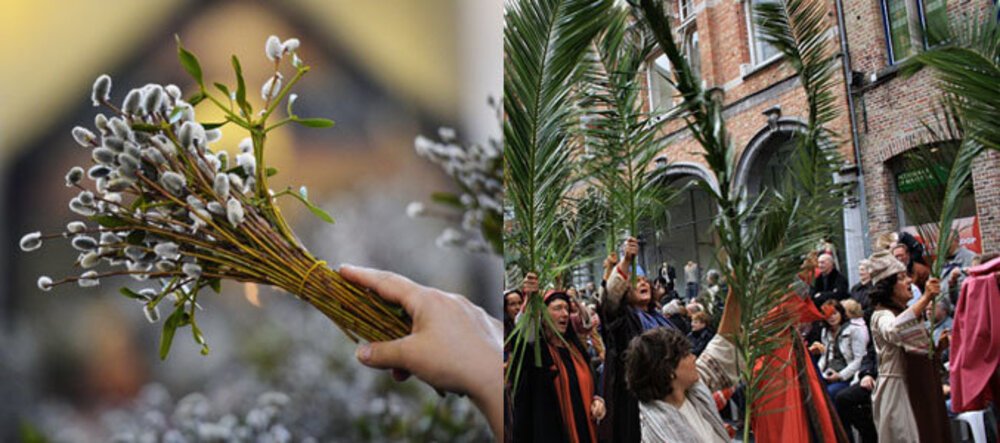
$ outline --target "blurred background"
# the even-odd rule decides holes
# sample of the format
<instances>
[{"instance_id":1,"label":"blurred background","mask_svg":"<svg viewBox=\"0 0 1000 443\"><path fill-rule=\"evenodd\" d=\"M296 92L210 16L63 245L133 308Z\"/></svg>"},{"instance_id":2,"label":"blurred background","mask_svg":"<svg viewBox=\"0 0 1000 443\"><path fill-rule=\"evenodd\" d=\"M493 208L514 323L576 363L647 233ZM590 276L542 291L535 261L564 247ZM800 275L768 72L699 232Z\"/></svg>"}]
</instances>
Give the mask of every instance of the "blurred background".
<instances>
[{"instance_id":1,"label":"blurred background","mask_svg":"<svg viewBox=\"0 0 1000 443\"><path fill-rule=\"evenodd\" d=\"M503 264L497 255L437 247L435 240L450 223L445 220L406 217L407 204L457 187L439 167L414 153L413 139L421 133L435 138L440 126L455 128L461 141L482 142L499 136L498 116L486 101L501 94L502 1L386 0L373 2L312 0L250 1L2 0L0 6L0 167L0 404L0 441L225 441L234 438L259 441L481 441L490 438L486 423L465 398L440 397L416 379L396 384L387 373L362 368L353 357L355 346L324 315L285 293L228 282L221 294L203 293L199 321L213 352L204 357L184 328L165 363L157 355L161 323L149 324L135 301L117 295L117 287L135 282L123 279L87 289L66 285L44 293L35 286L39 274L60 277L80 273L72 267L76 254L66 241L48 240L42 250L27 254L17 247L18 238L31 231L60 232L74 216L66 205L75 192L64 186L64 174L72 165L89 164L88 151L75 144L69 132L76 125L91 127L98 109L90 105L91 84L103 72L113 77L112 102L121 102L125 91L150 82L179 85L190 96L194 85L177 63L175 33L200 60L207 80L233 84L230 55L240 56L250 92L257 91L269 74L263 46L268 35L301 39L300 55L313 69L297 86L296 114L336 120L333 129L310 129L288 124L269 135L267 161L281 172L271 182L273 188L308 185L310 198L337 219L335 226L323 223L291 199L281 207L308 248L330 263L348 262L393 270L422 283L466 295L499 319ZM221 116L204 103L197 108L199 121L219 121ZM234 149L243 134L225 134L214 146Z\"/></svg>"}]
</instances>

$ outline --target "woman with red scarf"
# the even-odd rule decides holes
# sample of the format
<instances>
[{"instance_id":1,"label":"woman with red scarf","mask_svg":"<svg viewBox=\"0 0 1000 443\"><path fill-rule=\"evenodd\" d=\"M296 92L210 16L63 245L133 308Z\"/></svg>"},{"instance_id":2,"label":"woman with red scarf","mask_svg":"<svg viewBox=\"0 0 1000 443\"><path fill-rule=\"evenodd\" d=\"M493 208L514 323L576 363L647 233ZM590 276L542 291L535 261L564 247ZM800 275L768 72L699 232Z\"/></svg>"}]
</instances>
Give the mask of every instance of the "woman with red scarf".
<instances>
[{"instance_id":1,"label":"woman with red scarf","mask_svg":"<svg viewBox=\"0 0 1000 443\"><path fill-rule=\"evenodd\" d=\"M549 291L543 299L554 326L545 325L544 340L532 342L521 362L521 377L514 396L513 441L520 443L542 442L593 443L597 442L596 421L604 418L605 410L604 400L595 395L594 378L587 360L586 349L570 324L569 297L564 291ZM536 367L534 357L536 350L540 352L542 364Z\"/></svg>"}]
</instances>

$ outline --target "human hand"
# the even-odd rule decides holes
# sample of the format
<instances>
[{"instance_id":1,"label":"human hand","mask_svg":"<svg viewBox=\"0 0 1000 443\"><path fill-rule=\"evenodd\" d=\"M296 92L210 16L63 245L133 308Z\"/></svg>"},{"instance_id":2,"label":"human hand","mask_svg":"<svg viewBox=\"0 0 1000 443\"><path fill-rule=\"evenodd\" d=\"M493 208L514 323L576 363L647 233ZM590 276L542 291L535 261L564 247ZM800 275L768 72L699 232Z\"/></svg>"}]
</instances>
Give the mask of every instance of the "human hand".
<instances>
[{"instance_id":1,"label":"human hand","mask_svg":"<svg viewBox=\"0 0 1000 443\"><path fill-rule=\"evenodd\" d=\"M865 389L870 391L874 389L875 385L875 378L869 375L867 375L862 378L860 382L860 386Z\"/></svg>"},{"instance_id":2,"label":"human hand","mask_svg":"<svg viewBox=\"0 0 1000 443\"><path fill-rule=\"evenodd\" d=\"M961 269L956 267L956 268L952 269L952 270L949 275L949 283L950 285L954 285L958 280L961 275L962 271Z\"/></svg>"},{"instance_id":3,"label":"human hand","mask_svg":"<svg viewBox=\"0 0 1000 443\"><path fill-rule=\"evenodd\" d=\"M530 272L525 276L522 286L522 292L524 292L526 298L530 294L538 291L538 279L537 274Z\"/></svg>"},{"instance_id":4,"label":"human hand","mask_svg":"<svg viewBox=\"0 0 1000 443\"><path fill-rule=\"evenodd\" d=\"M950 385L946 384L944 384L942 385L943 395L946 397L950 395Z\"/></svg>"},{"instance_id":5,"label":"human hand","mask_svg":"<svg viewBox=\"0 0 1000 443\"><path fill-rule=\"evenodd\" d=\"M503 418L502 375L502 324L464 297L417 284L403 276L386 271L343 265L339 272L346 280L369 288L386 300L401 305L411 317L413 324L411 334L393 341L361 344L355 353L360 363L373 368L392 369L397 380L405 379L410 373L436 388L469 396L490 422L495 435L501 435Z\"/></svg>"},{"instance_id":6,"label":"human hand","mask_svg":"<svg viewBox=\"0 0 1000 443\"><path fill-rule=\"evenodd\" d=\"M940 294L941 290L940 280L936 278L929 278L926 283L924 292L923 297L930 299Z\"/></svg>"},{"instance_id":7,"label":"human hand","mask_svg":"<svg viewBox=\"0 0 1000 443\"><path fill-rule=\"evenodd\" d=\"M638 253L639 249L638 240L633 237L629 237L625 242L623 247L625 258L626 260L630 260L635 257Z\"/></svg>"},{"instance_id":8,"label":"human hand","mask_svg":"<svg viewBox=\"0 0 1000 443\"><path fill-rule=\"evenodd\" d=\"M827 374L824 374L824 378L828 381L833 382L841 381L842 379L839 373L837 372L831 372Z\"/></svg>"},{"instance_id":9,"label":"human hand","mask_svg":"<svg viewBox=\"0 0 1000 443\"><path fill-rule=\"evenodd\" d=\"M945 328L939 336L938 340L937 345L939 349L944 349L950 346L950 340L951 330Z\"/></svg>"},{"instance_id":10,"label":"human hand","mask_svg":"<svg viewBox=\"0 0 1000 443\"><path fill-rule=\"evenodd\" d=\"M825 347L822 343L818 342L814 342L809 346L808 350L814 355L818 355L823 353L826 351Z\"/></svg>"},{"instance_id":11,"label":"human hand","mask_svg":"<svg viewBox=\"0 0 1000 443\"><path fill-rule=\"evenodd\" d=\"M595 396L591 405L591 411L593 418L597 421L601 421L604 417L606 413L606 409L604 401L601 397Z\"/></svg>"}]
</instances>

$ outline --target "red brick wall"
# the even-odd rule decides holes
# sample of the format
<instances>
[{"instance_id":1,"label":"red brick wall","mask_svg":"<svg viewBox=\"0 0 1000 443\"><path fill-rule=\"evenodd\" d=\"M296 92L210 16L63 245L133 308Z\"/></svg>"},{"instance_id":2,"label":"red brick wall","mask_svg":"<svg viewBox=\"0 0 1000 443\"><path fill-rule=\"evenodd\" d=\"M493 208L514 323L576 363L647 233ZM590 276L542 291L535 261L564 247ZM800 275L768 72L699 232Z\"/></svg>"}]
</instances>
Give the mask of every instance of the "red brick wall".
<instances>
[{"instance_id":1,"label":"red brick wall","mask_svg":"<svg viewBox=\"0 0 1000 443\"><path fill-rule=\"evenodd\" d=\"M866 183L866 191L870 235L876 235L884 231L899 229L892 175L885 162L917 145L923 134L922 120L931 121L933 108L939 97L930 72L921 72L908 79L895 75L894 67L889 66L887 43L880 2L869 0L844 0L846 26L852 69L863 73L865 83L855 100L858 112L859 140ZM1000 227L997 219L1000 213L1000 158L994 153L978 160L973 178L976 201L985 252L1000 252ZM962 14L977 8L991 6L990 0L960 1L951 0L948 5L949 15ZM878 77L874 84L870 84L872 73Z\"/></svg>"},{"instance_id":2,"label":"red brick wall","mask_svg":"<svg viewBox=\"0 0 1000 443\"><path fill-rule=\"evenodd\" d=\"M930 73L923 72L906 79L896 76L888 63L888 53L880 0L843 0L845 25L852 71L861 72L867 86L856 91L855 102L859 145L865 182L869 231L871 238L884 231L898 229L892 176L885 162L912 147L922 131L921 119L930 117L937 95ZM781 106L783 118L806 119L804 93L798 84L781 92L767 89L792 76L792 71L780 61L741 78L740 65L751 63L745 6L742 0L695 0L696 22L699 31L702 74L708 87L731 85L724 98L728 107L727 126L735 149L741 154L753 136L766 127L766 118L761 112L777 104ZM974 175L976 200L985 252L1000 252L1000 155L992 154L981 159ZM685 161L702 164L699 145L683 130L683 121L665 124L664 134L679 133L663 151L671 162ZM842 138L841 151L846 162L855 163L850 129L845 82L842 70L838 68L835 92L844 111L830 127ZM991 0L951 0L948 14L960 14L970 9L991 6ZM835 1L828 1L831 25L836 25ZM840 51L839 38L833 31L830 42L834 50ZM873 73L880 79L873 84L868 84ZM745 100L760 102L748 107Z\"/></svg>"}]
</instances>

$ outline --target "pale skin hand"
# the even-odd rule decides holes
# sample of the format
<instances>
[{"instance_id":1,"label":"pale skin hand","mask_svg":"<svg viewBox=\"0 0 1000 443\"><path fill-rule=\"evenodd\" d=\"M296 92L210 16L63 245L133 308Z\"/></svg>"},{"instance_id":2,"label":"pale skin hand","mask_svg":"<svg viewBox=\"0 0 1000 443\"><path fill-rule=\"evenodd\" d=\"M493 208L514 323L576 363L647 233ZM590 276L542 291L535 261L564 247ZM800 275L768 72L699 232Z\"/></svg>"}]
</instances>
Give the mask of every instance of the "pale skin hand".
<instances>
[{"instance_id":1,"label":"pale skin hand","mask_svg":"<svg viewBox=\"0 0 1000 443\"><path fill-rule=\"evenodd\" d=\"M605 403L601 397L595 396L593 401L591 405L591 409L592 415L595 420L600 421L604 418L606 411Z\"/></svg>"},{"instance_id":2,"label":"pale skin hand","mask_svg":"<svg viewBox=\"0 0 1000 443\"><path fill-rule=\"evenodd\" d=\"M417 284L403 276L386 271L343 265L340 269L341 275L347 280L371 289L386 300L401 305L411 317L413 324L411 335L396 340L359 345L356 354L359 361L369 367L394 370L394 376L404 370L436 388L469 396L477 407L483 412L498 439L502 434L503 408L502 370L502 324L464 297Z\"/></svg>"},{"instance_id":3,"label":"pale skin hand","mask_svg":"<svg viewBox=\"0 0 1000 443\"><path fill-rule=\"evenodd\" d=\"M861 387L870 391L874 389L875 380L871 375L866 375L861 379L860 384Z\"/></svg>"}]
</instances>

